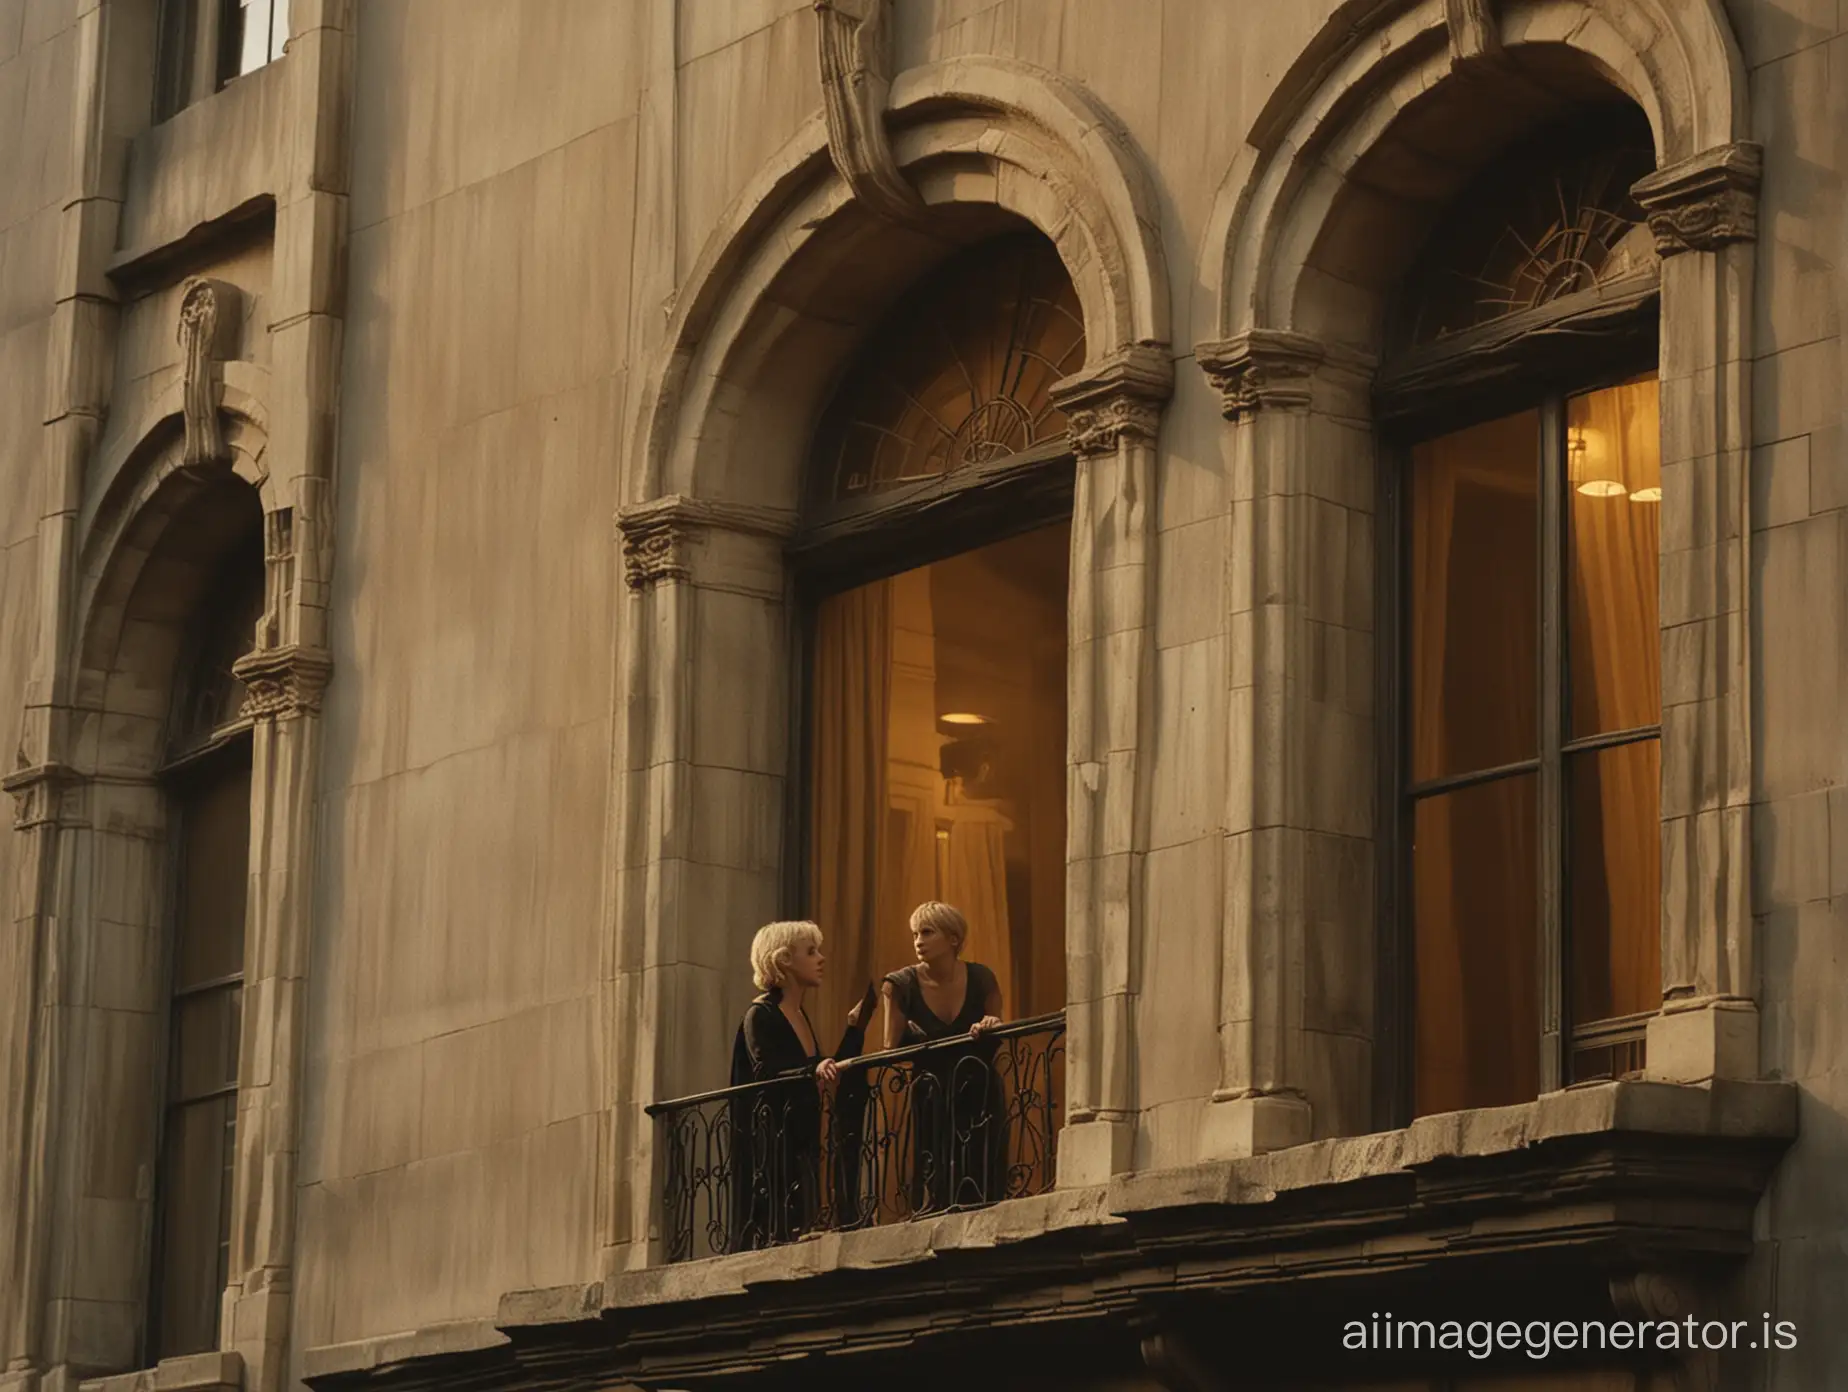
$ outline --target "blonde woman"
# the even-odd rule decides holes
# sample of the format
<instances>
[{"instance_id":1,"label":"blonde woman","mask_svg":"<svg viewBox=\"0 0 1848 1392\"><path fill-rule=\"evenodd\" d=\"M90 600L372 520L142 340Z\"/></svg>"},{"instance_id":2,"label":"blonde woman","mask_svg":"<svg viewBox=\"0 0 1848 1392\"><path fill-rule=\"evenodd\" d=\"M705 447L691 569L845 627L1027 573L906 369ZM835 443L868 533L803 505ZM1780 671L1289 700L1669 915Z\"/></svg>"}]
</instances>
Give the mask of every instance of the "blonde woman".
<instances>
[{"instance_id":1,"label":"blonde woman","mask_svg":"<svg viewBox=\"0 0 1848 1392\"><path fill-rule=\"evenodd\" d=\"M858 1056L864 1045L864 1021L873 1006L872 987L850 1012L838 1048L825 1058L804 1005L809 995L823 984L826 964L821 928L810 921L784 921L763 926L754 937L750 955L754 983L762 993L748 1007L734 1040L731 1085L777 1083L734 1098L731 1110L732 1251L787 1241L812 1224L820 1204L821 1105L816 1089L833 1083L838 1075L836 1060Z\"/></svg>"},{"instance_id":2,"label":"blonde woman","mask_svg":"<svg viewBox=\"0 0 1848 1392\"><path fill-rule=\"evenodd\" d=\"M914 1213L991 1202L1006 1196L1006 1116L995 1043L983 1037L1002 1023L1003 999L992 970L960 956L969 931L965 915L949 904L933 901L920 904L912 913L909 926L916 964L888 974L882 984L885 1047L968 1037L966 1046L945 1045L922 1054L913 1062L909 1092L913 1141L906 1191Z\"/></svg>"}]
</instances>

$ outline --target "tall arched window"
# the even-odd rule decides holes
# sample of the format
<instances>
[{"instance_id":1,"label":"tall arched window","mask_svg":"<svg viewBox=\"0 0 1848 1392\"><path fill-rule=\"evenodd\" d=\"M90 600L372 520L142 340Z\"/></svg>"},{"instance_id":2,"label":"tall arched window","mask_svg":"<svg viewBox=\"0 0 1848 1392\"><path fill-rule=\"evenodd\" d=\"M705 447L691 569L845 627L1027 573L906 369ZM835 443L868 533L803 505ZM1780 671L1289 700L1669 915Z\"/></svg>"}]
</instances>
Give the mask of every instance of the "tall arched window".
<instances>
[{"instance_id":1,"label":"tall arched window","mask_svg":"<svg viewBox=\"0 0 1848 1392\"><path fill-rule=\"evenodd\" d=\"M1052 384L1083 366L1086 342L1076 295L1053 246L1038 234L1018 232L955 254L892 309L855 358L819 424L803 530L794 552L809 617L806 854L798 868L805 908L827 929L832 960L822 1027L833 1030L868 982L912 960L906 924L911 907L928 898L956 903L971 924L965 955L995 970L1010 1018L1064 1006L1066 623L1073 463Z\"/></svg>"},{"instance_id":2,"label":"tall arched window","mask_svg":"<svg viewBox=\"0 0 1848 1392\"><path fill-rule=\"evenodd\" d=\"M1659 805L1661 708L1657 597L1661 489L1654 325L1657 274L1651 239L1627 190L1654 165L1647 122L1627 105L1542 130L1468 188L1420 256L1400 310L1395 354L1379 382L1380 414L1404 446L1391 488L1399 525L1397 565L1386 584L1398 596L1400 744L1388 756L1399 926L1398 978L1410 1006L1406 1100L1415 1115L1517 1102L1568 1083L1640 1070L1644 1018L1659 1006Z\"/></svg>"},{"instance_id":3,"label":"tall arched window","mask_svg":"<svg viewBox=\"0 0 1848 1392\"><path fill-rule=\"evenodd\" d=\"M260 513L254 493L229 483L195 506L210 515L195 535L221 530L229 537L206 585L180 660L168 725L168 760L162 776L170 807L169 1019L155 1213L154 1255L148 1312L148 1362L218 1348L220 1307L227 1282L242 1010L252 755L250 721L241 714L244 691L232 665L250 649L265 595Z\"/></svg>"}]
</instances>

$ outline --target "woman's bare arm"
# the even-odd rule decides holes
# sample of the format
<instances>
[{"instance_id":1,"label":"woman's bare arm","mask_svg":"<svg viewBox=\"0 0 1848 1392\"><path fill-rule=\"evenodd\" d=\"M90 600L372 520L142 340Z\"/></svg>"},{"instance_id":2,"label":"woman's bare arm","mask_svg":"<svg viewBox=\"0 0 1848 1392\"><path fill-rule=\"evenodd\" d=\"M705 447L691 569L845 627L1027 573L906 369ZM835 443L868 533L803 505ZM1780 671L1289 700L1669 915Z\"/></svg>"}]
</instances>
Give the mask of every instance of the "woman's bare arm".
<instances>
[{"instance_id":1,"label":"woman's bare arm","mask_svg":"<svg viewBox=\"0 0 1848 1392\"><path fill-rule=\"evenodd\" d=\"M889 981L881 981L880 990L884 1005L883 1016L883 1049L892 1049L897 1047L902 1038L907 1021L903 1011L897 1003L893 984Z\"/></svg>"}]
</instances>

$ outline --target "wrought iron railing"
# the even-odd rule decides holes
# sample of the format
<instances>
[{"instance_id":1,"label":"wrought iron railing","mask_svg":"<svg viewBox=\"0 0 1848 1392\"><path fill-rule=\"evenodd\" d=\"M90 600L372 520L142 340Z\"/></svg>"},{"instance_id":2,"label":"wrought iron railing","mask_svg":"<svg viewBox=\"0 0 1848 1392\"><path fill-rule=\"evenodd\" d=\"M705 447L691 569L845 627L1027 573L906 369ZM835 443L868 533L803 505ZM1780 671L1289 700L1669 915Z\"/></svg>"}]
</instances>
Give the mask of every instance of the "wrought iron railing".
<instances>
[{"instance_id":1,"label":"wrought iron railing","mask_svg":"<svg viewBox=\"0 0 1848 1392\"><path fill-rule=\"evenodd\" d=\"M894 1222L1046 1192L1055 1181L1056 1142L1063 1115L1064 1017L1062 1012L1001 1025L974 1041L966 1035L841 1061L838 1081L819 1087L812 1069L651 1105L664 1153L661 1230L668 1261L762 1248L816 1234Z\"/></svg>"}]
</instances>

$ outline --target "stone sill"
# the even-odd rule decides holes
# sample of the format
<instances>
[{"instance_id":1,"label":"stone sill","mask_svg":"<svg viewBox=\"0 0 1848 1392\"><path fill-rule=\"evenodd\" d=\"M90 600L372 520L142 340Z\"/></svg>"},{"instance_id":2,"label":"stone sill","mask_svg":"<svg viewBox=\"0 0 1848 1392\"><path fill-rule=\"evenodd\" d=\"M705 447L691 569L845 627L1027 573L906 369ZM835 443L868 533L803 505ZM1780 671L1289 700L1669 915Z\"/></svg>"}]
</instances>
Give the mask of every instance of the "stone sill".
<instances>
[{"instance_id":1,"label":"stone sill","mask_svg":"<svg viewBox=\"0 0 1848 1392\"><path fill-rule=\"evenodd\" d=\"M242 1356L234 1352L215 1351L162 1360L155 1368L85 1381L79 1384L79 1392L241 1392L244 1371Z\"/></svg>"},{"instance_id":2,"label":"stone sill","mask_svg":"<svg viewBox=\"0 0 1848 1392\"><path fill-rule=\"evenodd\" d=\"M508 1339L491 1320L460 1320L425 1326L414 1330L338 1344L307 1348L302 1354L302 1373L304 1380L343 1375L366 1374L411 1361L442 1359L457 1355L482 1354L507 1345Z\"/></svg>"},{"instance_id":3,"label":"stone sill","mask_svg":"<svg viewBox=\"0 0 1848 1392\"><path fill-rule=\"evenodd\" d=\"M1727 1081L1690 1085L1636 1080L1587 1085L1544 1095L1531 1103L1426 1116L1400 1130L1318 1141L1256 1156L1125 1175L1110 1183L1110 1213L1123 1216L1182 1205L1263 1203L1294 1190L1356 1182L1454 1161L1512 1155L1543 1142L1616 1133L1788 1142L1797 1132L1797 1090L1791 1083Z\"/></svg>"}]
</instances>

